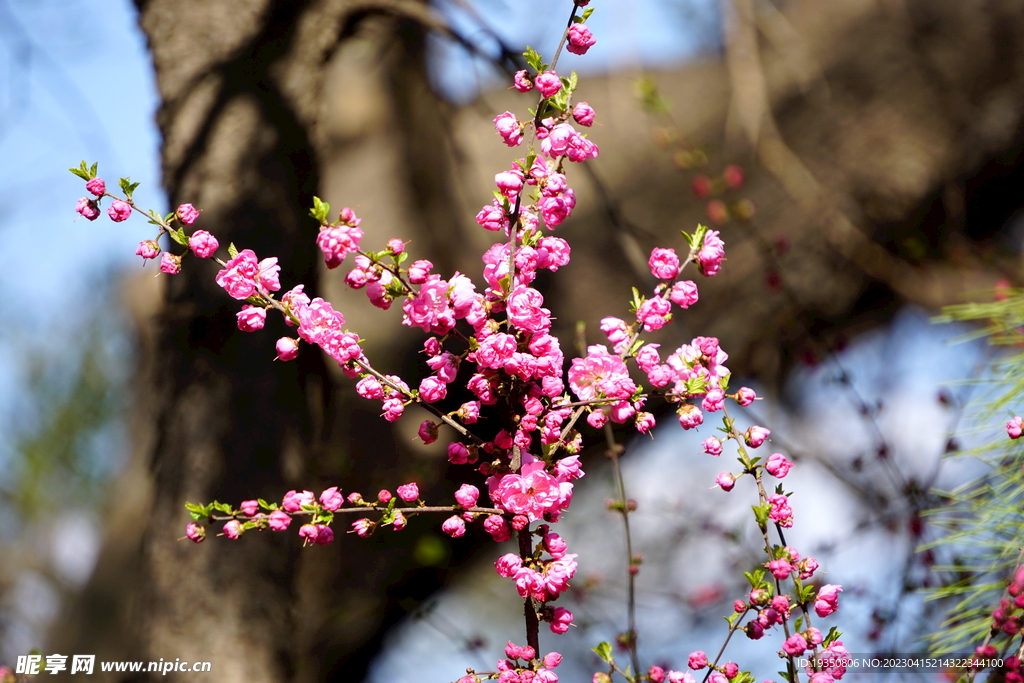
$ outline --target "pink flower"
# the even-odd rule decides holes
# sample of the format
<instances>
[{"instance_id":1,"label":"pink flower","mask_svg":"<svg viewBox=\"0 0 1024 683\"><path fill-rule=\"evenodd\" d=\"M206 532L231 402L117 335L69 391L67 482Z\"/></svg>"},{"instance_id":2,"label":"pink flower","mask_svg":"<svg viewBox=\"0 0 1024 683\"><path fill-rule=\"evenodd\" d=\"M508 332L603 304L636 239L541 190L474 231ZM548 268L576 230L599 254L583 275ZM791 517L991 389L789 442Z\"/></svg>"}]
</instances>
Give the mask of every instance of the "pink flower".
<instances>
[{"instance_id":1,"label":"pink flower","mask_svg":"<svg viewBox=\"0 0 1024 683\"><path fill-rule=\"evenodd\" d=\"M284 512L277 510L271 512L268 518L268 523L270 528L275 531L283 531L288 528L292 521L292 517Z\"/></svg>"},{"instance_id":2,"label":"pink flower","mask_svg":"<svg viewBox=\"0 0 1024 683\"><path fill-rule=\"evenodd\" d=\"M147 240L139 243L139 247L135 253L145 259L155 259L161 252L159 245L154 240Z\"/></svg>"},{"instance_id":3,"label":"pink flower","mask_svg":"<svg viewBox=\"0 0 1024 683\"><path fill-rule=\"evenodd\" d=\"M429 420L426 420L421 423L417 434L424 444L430 444L436 441L438 437L438 425Z\"/></svg>"},{"instance_id":4,"label":"pink flower","mask_svg":"<svg viewBox=\"0 0 1024 683\"><path fill-rule=\"evenodd\" d=\"M490 496L496 506L513 514L526 516L530 521L538 520L546 514L556 514L566 507L571 499L572 484L560 482L545 471L543 461L536 461L523 466L519 474L507 474L496 481L489 480Z\"/></svg>"},{"instance_id":5,"label":"pink flower","mask_svg":"<svg viewBox=\"0 0 1024 683\"><path fill-rule=\"evenodd\" d=\"M275 347L277 352L276 359L287 362L297 357L299 349L299 340L288 337L282 337L277 340Z\"/></svg>"},{"instance_id":6,"label":"pink flower","mask_svg":"<svg viewBox=\"0 0 1024 683\"><path fill-rule=\"evenodd\" d=\"M514 78L514 87L518 92L523 93L527 92L533 89L533 84L529 76L529 73L525 70L520 70L515 73Z\"/></svg>"},{"instance_id":7,"label":"pink flower","mask_svg":"<svg viewBox=\"0 0 1024 683\"><path fill-rule=\"evenodd\" d=\"M181 268L181 257L170 253L171 252L164 252L161 257L160 268L161 272L168 274L176 274L180 272Z\"/></svg>"},{"instance_id":8,"label":"pink flower","mask_svg":"<svg viewBox=\"0 0 1024 683\"><path fill-rule=\"evenodd\" d=\"M460 505L466 508L471 508L476 506L480 492L478 488L470 484L464 483L455 493L455 499Z\"/></svg>"},{"instance_id":9,"label":"pink flower","mask_svg":"<svg viewBox=\"0 0 1024 683\"><path fill-rule=\"evenodd\" d=\"M838 608L838 594L843 591L842 586L838 585L826 584L819 589L814 605L815 611L819 617L825 617L835 612Z\"/></svg>"},{"instance_id":10,"label":"pink flower","mask_svg":"<svg viewBox=\"0 0 1024 683\"><path fill-rule=\"evenodd\" d=\"M759 426L752 426L743 434L745 442L750 448L757 448L762 445L770 434L770 430Z\"/></svg>"},{"instance_id":11,"label":"pink flower","mask_svg":"<svg viewBox=\"0 0 1024 683\"><path fill-rule=\"evenodd\" d=\"M766 471L775 477L780 479L785 477L793 465L782 453L774 453L768 457L765 466Z\"/></svg>"},{"instance_id":12,"label":"pink flower","mask_svg":"<svg viewBox=\"0 0 1024 683\"><path fill-rule=\"evenodd\" d=\"M555 72L549 71L538 74L534 79L534 85L541 93L543 97L548 98L556 94L562 87L561 81Z\"/></svg>"},{"instance_id":13,"label":"pink flower","mask_svg":"<svg viewBox=\"0 0 1024 683\"><path fill-rule=\"evenodd\" d=\"M418 285L425 283L430 275L430 271L433 267L432 261L424 260L417 260L410 265L408 269L408 275L410 283Z\"/></svg>"},{"instance_id":14,"label":"pink flower","mask_svg":"<svg viewBox=\"0 0 1024 683\"><path fill-rule=\"evenodd\" d=\"M509 553L500 557L495 563L495 567L498 574L505 578L512 578L522 566L522 559L517 555L513 553Z\"/></svg>"},{"instance_id":15,"label":"pink flower","mask_svg":"<svg viewBox=\"0 0 1024 683\"><path fill-rule=\"evenodd\" d=\"M256 278L259 272L259 263L254 252L248 248L236 254L238 255L226 263L224 269L219 272L215 278L218 285L225 289L229 295L238 300L244 300L253 294L256 289Z\"/></svg>"},{"instance_id":16,"label":"pink flower","mask_svg":"<svg viewBox=\"0 0 1024 683\"><path fill-rule=\"evenodd\" d=\"M747 387L741 387L736 394L736 400L739 405L746 407L752 404L756 398L756 393L751 389Z\"/></svg>"},{"instance_id":17,"label":"pink flower","mask_svg":"<svg viewBox=\"0 0 1024 683\"><path fill-rule=\"evenodd\" d=\"M219 242L212 234L204 230L196 230L189 238L189 247L197 257L203 258L207 258L213 255L219 247Z\"/></svg>"},{"instance_id":18,"label":"pink flower","mask_svg":"<svg viewBox=\"0 0 1024 683\"><path fill-rule=\"evenodd\" d=\"M640 433L645 434L655 427L656 423L654 415L648 412L637 412L635 423L636 428Z\"/></svg>"},{"instance_id":19,"label":"pink flower","mask_svg":"<svg viewBox=\"0 0 1024 683\"><path fill-rule=\"evenodd\" d=\"M1020 416L1016 416L1007 423L1006 427L1008 435L1011 439L1019 439L1024 433L1024 420Z\"/></svg>"},{"instance_id":20,"label":"pink flower","mask_svg":"<svg viewBox=\"0 0 1024 683\"><path fill-rule=\"evenodd\" d=\"M669 298L673 303L685 309L694 304L698 301L698 290L696 284L692 281L680 281L675 283L670 291Z\"/></svg>"},{"instance_id":21,"label":"pink flower","mask_svg":"<svg viewBox=\"0 0 1024 683\"><path fill-rule=\"evenodd\" d=\"M206 533L205 527L199 525L194 522L190 522L186 527L186 536L195 543L200 543L205 539Z\"/></svg>"},{"instance_id":22,"label":"pink flower","mask_svg":"<svg viewBox=\"0 0 1024 683\"><path fill-rule=\"evenodd\" d=\"M115 200L107 211L108 216L115 222L121 222L126 220L130 217L132 210L129 204L120 200ZM84 212L83 214L88 218L88 217Z\"/></svg>"},{"instance_id":23,"label":"pink flower","mask_svg":"<svg viewBox=\"0 0 1024 683\"><path fill-rule=\"evenodd\" d=\"M200 214L200 211L191 204L182 204L177 209L176 214L179 220L186 225L191 225L196 221Z\"/></svg>"},{"instance_id":24,"label":"pink flower","mask_svg":"<svg viewBox=\"0 0 1024 683\"><path fill-rule=\"evenodd\" d=\"M779 558L768 562L767 567L774 577L780 580L783 580L787 578L793 569L793 565L785 558Z\"/></svg>"},{"instance_id":25,"label":"pink flower","mask_svg":"<svg viewBox=\"0 0 1024 683\"><path fill-rule=\"evenodd\" d=\"M789 505L787 496L780 494L772 494L768 499L770 506L769 519L779 525L780 527L789 528L793 526L793 511Z\"/></svg>"},{"instance_id":26,"label":"pink flower","mask_svg":"<svg viewBox=\"0 0 1024 683\"><path fill-rule=\"evenodd\" d=\"M450 442L447 448L448 461L453 464L467 464L470 459L470 455L466 446L459 442Z\"/></svg>"},{"instance_id":27,"label":"pink flower","mask_svg":"<svg viewBox=\"0 0 1024 683\"><path fill-rule=\"evenodd\" d=\"M252 332L263 328L266 320L266 309L259 307L248 305L244 305L240 311L236 315L238 328L242 331L248 332Z\"/></svg>"},{"instance_id":28,"label":"pink flower","mask_svg":"<svg viewBox=\"0 0 1024 683\"><path fill-rule=\"evenodd\" d=\"M224 535L228 538L234 540L238 539L244 532L242 525L238 520L230 520L223 526Z\"/></svg>"},{"instance_id":29,"label":"pink flower","mask_svg":"<svg viewBox=\"0 0 1024 683\"><path fill-rule=\"evenodd\" d=\"M409 483L407 484L398 486L396 490L399 498L406 502L416 502L419 498L419 491L417 483Z\"/></svg>"},{"instance_id":30,"label":"pink flower","mask_svg":"<svg viewBox=\"0 0 1024 683\"><path fill-rule=\"evenodd\" d=\"M808 648L808 644L806 638L800 633L791 635L783 644L783 649L789 656L798 656L804 653Z\"/></svg>"},{"instance_id":31,"label":"pink flower","mask_svg":"<svg viewBox=\"0 0 1024 683\"><path fill-rule=\"evenodd\" d=\"M663 280L672 280L676 278L680 271L680 262L678 257L673 249L655 248L651 253L648 264L654 277Z\"/></svg>"},{"instance_id":32,"label":"pink flower","mask_svg":"<svg viewBox=\"0 0 1024 683\"><path fill-rule=\"evenodd\" d=\"M303 539L306 543L315 543L319 534L318 526L311 524L306 524L300 527L298 536Z\"/></svg>"},{"instance_id":33,"label":"pink flower","mask_svg":"<svg viewBox=\"0 0 1024 683\"><path fill-rule=\"evenodd\" d=\"M714 436L710 436L702 444L705 453L716 457L721 455L722 451L722 443L720 439Z\"/></svg>"},{"instance_id":34,"label":"pink flower","mask_svg":"<svg viewBox=\"0 0 1024 683\"><path fill-rule=\"evenodd\" d=\"M735 476L728 472L721 472L716 479L716 484L725 491L728 492L732 490L735 485Z\"/></svg>"},{"instance_id":35,"label":"pink flower","mask_svg":"<svg viewBox=\"0 0 1024 683\"><path fill-rule=\"evenodd\" d=\"M685 430L693 429L703 423L703 414L700 409L693 405L689 404L683 404L677 411L678 418L681 426Z\"/></svg>"},{"instance_id":36,"label":"pink flower","mask_svg":"<svg viewBox=\"0 0 1024 683\"><path fill-rule=\"evenodd\" d=\"M316 525L317 533L314 540L317 545L326 545L330 543L334 540L334 531L329 527L322 524Z\"/></svg>"},{"instance_id":37,"label":"pink flower","mask_svg":"<svg viewBox=\"0 0 1024 683\"><path fill-rule=\"evenodd\" d=\"M364 538L368 537L372 534L375 527L374 523L370 519L362 518L352 523L353 530L359 537Z\"/></svg>"},{"instance_id":38,"label":"pink flower","mask_svg":"<svg viewBox=\"0 0 1024 683\"><path fill-rule=\"evenodd\" d=\"M596 114L593 108L586 102L579 102L574 107L572 113L574 120L580 125L587 127L592 126Z\"/></svg>"},{"instance_id":39,"label":"pink flower","mask_svg":"<svg viewBox=\"0 0 1024 683\"><path fill-rule=\"evenodd\" d=\"M553 633L559 634L563 634L567 632L570 625L572 624L573 616L572 612L563 607L556 607L553 612L550 628Z\"/></svg>"},{"instance_id":40,"label":"pink flower","mask_svg":"<svg viewBox=\"0 0 1024 683\"><path fill-rule=\"evenodd\" d=\"M524 178L521 172L515 171L504 171L495 175L495 183L500 193L510 199L514 199L524 187Z\"/></svg>"},{"instance_id":41,"label":"pink flower","mask_svg":"<svg viewBox=\"0 0 1024 683\"><path fill-rule=\"evenodd\" d=\"M643 325L645 331L654 331L663 327L671 318L671 305L669 301L658 296L656 296L643 302L637 312L637 318Z\"/></svg>"},{"instance_id":42,"label":"pink flower","mask_svg":"<svg viewBox=\"0 0 1024 683\"><path fill-rule=\"evenodd\" d=\"M705 651L695 651L690 654L688 658L688 667L693 670L700 670L708 666L708 660Z\"/></svg>"},{"instance_id":43,"label":"pink flower","mask_svg":"<svg viewBox=\"0 0 1024 683\"><path fill-rule=\"evenodd\" d=\"M484 206L476 216L477 223L486 229L492 231L507 230L509 227L509 219L500 203L495 199L490 205Z\"/></svg>"},{"instance_id":44,"label":"pink flower","mask_svg":"<svg viewBox=\"0 0 1024 683\"><path fill-rule=\"evenodd\" d=\"M323 253L327 267L331 269L338 267L344 260L348 253L354 253L358 251L360 241L363 236L363 231L355 225L322 226L317 238L317 244Z\"/></svg>"},{"instance_id":45,"label":"pink flower","mask_svg":"<svg viewBox=\"0 0 1024 683\"><path fill-rule=\"evenodd\" d=\"M573 54L583 55L597 42L590 31L583 23L574 23L569 29L566 49Z\"/></svg>"},{"instance_id":46,"label":"pink flower","mask_svg":"<svg viewBox=\"0 0 1024 683\"><path fill-rule=\"evenodd\" d=\"M464 520L458 516L452 516L445 520L442 525L442 531L454 538L460 537L465 534L466 528Z\"/></svg>"},{"instance_id":47,"label":"pink flower","mask_svg":"<svg viewBox=\"0 0 1024 683\"><path fill-rule=\"evenodd\" d=\"M422 380L419 387L420 397L425 403L432 403L445 398L447 391L447 385L441 380L433 375Z\"/></svg>"},{"instance_id":48,"label":"pink flower","mask_svg":"<svg viewBox=\"0 0 1024 683\"><path fill-rule=\"evenodd\" d=\"M254 500L249 500L247 501L243 501L240 505L240 510L246 515L251 517L257 514L259 510L259 505L258 501Z\"/></svg>"},{"instance_id":49,"label":"pink flower","mask_svg":"<svg viewBox=\"0 0 1024 683\"><path fill-rule=\"evenodd\" d=\"M334 512L341 508L344 502L344 498L337 486L326 489L322 492L319 498L320 502L324 509L330 512Z\"/></svg>"},{"instance_id":50,"label":"pink flower","mask_svg":"<svg viewBox=\"0 0 1024 683\"><path fill-rule=\"evenodd\" d=\"M570 387L581 401L586 401L601 397L620 399L630 398L636 388L634 383L629 377L625 363L617 356L610 355L604 346L590 346L587 357L574 359L568 373Z\"/></svg>"},{"instance_id":51,"label":"pink flower","mask_svg":"<svg viewBox=\"0 0 1024 683\"><path fill-rule=\"evenodd\" d=\"M523 125L512 112L507 111L502 114L498 115L493 121L496 130L506 145L510 147L514 147L520 145L523 140Z\"/></svg>"},{"instance_id":52,"label":"pink flower","mask_svg":"<svg viewBox=\"0 0 1024 683\"><path fill-rule=\"evenodd\" d=\"M314 494L310 491L304 491L300 492L292 490L284 495L282 507L285 512L298 512L302 511L303 506L308 506L313 505L315 499Z\"/></svg>"},{"instance_id":53,"label":"pink flower","mask_svg":"<svg viewBox=\"0 0 1024 683\"><path fill-rule=\"evenodd\" d=\"M719 237L718 231L708 230L706 234L702 247L697 255L697 259L698 265L702 273L706 276L712 276L716 274L720 268L721 262L724 257L724 243Z\"/></svg>"},{"instance_id":54,"label":"pink flower","mask_svg":"<svg viewBox=\"0 0 1024 683\"><path fill-rule=\"evenodd\" d=\"M77 203L75 210L90 221L96 220L100 214L98 206L95 200L84 198L80 198Z\"/></svg>"},{"instance_id":55,"label":"pink flower","mask_svg":"<svg viewBox=\"0 0 1024 683\"><path fill-rule=\"evenodd\" d=\"M702 402L702 408L710 413L724 409L725 392L717 386L709 389Z\"/></svg>"},{"instance_id":56,"label":"pink flower","mask_svg":"<svg viewBox=\"0 0 1024 683\"><path fill-rule=\"evenodd\" d=\"M86 189L95 196L100 197L104 195L105 191L105 182L100 178L97 177L90 180L86 183Z\"/></svg>"},{"instance_id":57,"label":"pink flower","mask_svg":"<svg viewBox=\"0 0 1024 683\"><path fill-rule=\"evenodd\" d=\"M465 424L472 424L478 422L481 405L479 401L468 401L462 405L457 413L457 417Z\"/></svg>"},{"instance_id":58,"label":"pink flower","mask_svg":"<svg viewBox=\"0 0 1024 683\"><path fill-rule=\"evenodd\" d=\"M650 666L647 673L648 680L652 683L664 683L665 677L665 673L663 668L658 666Z\"/></svg>"},{"instance_id":59,"label":"pink flower","mask_svg":"<svg viewBox=\"0 0 1024 683\"><path fill-rule=\"evenodd\" d=\"M549 310L540 306L544 301L540 291L519 284L512 292L508 299L506 310L509 321L517 328L536 333L546 332L550 327L551 323Z\"/></svg>"}]
</instances>

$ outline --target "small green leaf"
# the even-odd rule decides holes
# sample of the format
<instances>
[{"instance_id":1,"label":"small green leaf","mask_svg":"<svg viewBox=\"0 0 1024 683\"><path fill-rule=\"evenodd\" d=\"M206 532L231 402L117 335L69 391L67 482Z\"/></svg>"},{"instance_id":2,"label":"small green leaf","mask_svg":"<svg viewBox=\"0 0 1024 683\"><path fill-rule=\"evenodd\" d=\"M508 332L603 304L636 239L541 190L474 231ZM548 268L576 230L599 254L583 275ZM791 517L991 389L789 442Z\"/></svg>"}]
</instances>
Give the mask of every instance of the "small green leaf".
<instances>
[{"instance_id":1,"label":"small green leaf","mask_svg":"<svg viewBox=\"0 0 1024 683\"><path fill-rule=\"evenodd\" d=\"M576 71L572 71L568 80L567 87L570 92L574 92L577 88L578 84L578 75Z\"/></svg>"},{"instance_id":2,"label":"small green leaf","mask_svg":"<svg viewBox=\"0 0 1024 683\"><path fill-rule=\"evenodd\" d=\"M238 255L238 251L233 243L229 243L228 250L229 255L232 260Z\"/></svg>"},{"instance_id":3,"label":"small green leaf","mask_svg":"<svg viewBox=\"0 0 1024 683\"><path fill-rule=\"evenodd\" d=\"M533 48L528 46L523 54L524 57L528 65L533 69L538 72L542 71L542 67L543 67L541 55L534 50Z\"/></svg>"},{"instance_id":4,"label":"small green leaf","mask_svg":"<svg viewBox=\"0 0 1024 683\"><path fill-rule=\"evenodd\" d=\"M82 161L79 168L69 168L68 170L77 176L87 181L91 180L95 175L95 173L90 174L85 161Z\"/></svg>"},{"instance_id":5,"label":"small green leaf","mask_svg":"<svg viewBox=\"0 0 1024 683\"><path fill-rule=\"evenodd\" d=\"M397 264L401 264L405 262L409 257L409 253L404 251L393 258Z\"/></svg>"},{"instance_id":6,"label":"small green leaf","mask_svg":"<svg viewBox=\"0 0 1024 683\"><path fill-rule=\"evenodd\" d=\"M579 17L581 23L585 22L593 13L595 8L590 7L585 9L581 17Z\"/></svg>"},{"instance_id":7,"label":"small green leaf","mask_svg":"<svg viewBox=\"0 0 1024 683\"><path fill-rule=\"evenodd\" d=\"M609 642L603 642L591 649L606 663L612 663L612 648Z\"/></svg>"},{"instance_id":8,"label":"small green leaf","mask_svg":"<svg viewBox=\"0 0 1024 683\"><path fill-rule=\"evenodd\" d=\"M838 631L836 626L832 626L829 631L822 644L822 648L828 648L833 642L837 640L842 636L842 632Z\"/></svg>"},{"instance_id":9,"label":"small green leaf","mask_svg":"<svg viewBox=\"0 0 1024 683\"><path fill-rule=\"evenodd\" d=\"M91 167L89 171L90 179L97 176L98 170L98 162L94 162ZM85 163L83 160L82 164L82 168L85 169Z\"/></svg>"},{"instance_id":10,"label":"small green leaf","mask_svg":"<svg viewBox=\"0 0 1024 683\"><path fill-rule=\"evenodd\" d=\"M188 246L188 238L185 234L183 228L178 228L177 230L173 230L167 231L172 240L180 245L184 246Z\"/></svg>"}]
</instances>

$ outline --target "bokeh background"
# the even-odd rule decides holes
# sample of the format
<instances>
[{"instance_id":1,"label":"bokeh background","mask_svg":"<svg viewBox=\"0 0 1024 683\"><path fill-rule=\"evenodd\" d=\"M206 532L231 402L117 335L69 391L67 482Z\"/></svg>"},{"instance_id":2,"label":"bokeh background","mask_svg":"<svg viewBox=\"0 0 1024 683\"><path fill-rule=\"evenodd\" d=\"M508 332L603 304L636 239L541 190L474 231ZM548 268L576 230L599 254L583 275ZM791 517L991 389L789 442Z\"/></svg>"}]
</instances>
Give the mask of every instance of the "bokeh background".
<instances>
[{"instance_id":1,"label":"bokeh background","mask_svg":"<svg viewBox=\"0 0 1024 683\"><path fill-rule=\"evenodd\" d=\"M532 100L506 88L524 44L551 55L570 3L481 0L303 2L0 0L0 183L9 198L0 209L0 276L4 324L0 349L0 664L30 651L93 653L101 659L209 659L222 680L411 680L430 666L437 681L453 679L467 666L483 667L518 630L502 621L501 588L487 568L495 548L476 534L453 543L423 519L402 534L302 551L294 538L249 535L238 542L181 543L185 500L276 498L292 487L377 491L414 478L436 499L462 474L445 466L442 450L415 445L415 414L390 427L352 395L350 383L312 352L293 364L270 363L276 327L246 337L234 329L234 306L212 282L211 263L170 278L140 264L133 248L153 234L142 221L88 223L72 211L84 188L66 168L95 160L109 185L124 175L142 183L136 201L161 212L186 201L203 208L202 225L221 239L281 257L285 279L333 299L387 371L416 373L417 337L371 307L319 264L307 211L313 194L359 212L370 246L398 236L442 271L477 274L490 237L471 220L512 156L495 135L490 119L508 109L523 115ZM931 487L951 488L980 470L942 457L998 438L1001 415L970 419L977 388L957 381L985 377L991 354L981 342L951 345L970 329L928 321L944 305L991 298L995 286L1021 285L1024 116L1024 3L1014 0L653 0L595 3L590 25L599 43L584 57L563 54L559 69L580 71L579 97L595 105L600 159L571 171L580 207L558 233L573 244L574 262L542 286L567 340L582 319L593 343L603 315L625 316L630 286L652 287L645 256L653 246L674 246L700 220L721 230L729 259L719 277L701 281L701 302L653 339L669 349L699 334L720 336L734 372L768 398L742 419L770 425L775 446L798 461L796 512L801 541L847 589L850 651L913 649L940 614L915 593L933 581L934 556L913 551L936 534L920 516L938 503ZM737 517L750 502L706 489L726 463L710 462L666 413L656 440L635 442L625 460L648 558L640 583L644 657L681 666L687 651L720 643L719 615L741 587L731 578L756 562L757 548ZM566 535L595 559L578 582L573 665L582 680L595 665L586 648L623 630L619 539L592 532L615 521L601 510L608 476L596 451Z\"/></svg>"}]
</instances>

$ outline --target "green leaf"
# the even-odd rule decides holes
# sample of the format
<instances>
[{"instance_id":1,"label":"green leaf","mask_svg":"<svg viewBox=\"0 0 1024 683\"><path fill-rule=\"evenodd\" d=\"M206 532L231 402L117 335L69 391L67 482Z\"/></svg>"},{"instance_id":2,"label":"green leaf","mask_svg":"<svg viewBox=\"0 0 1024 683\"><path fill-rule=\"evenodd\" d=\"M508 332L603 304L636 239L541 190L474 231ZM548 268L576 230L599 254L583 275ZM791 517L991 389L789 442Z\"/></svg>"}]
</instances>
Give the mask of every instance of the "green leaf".
<instances>
[{"instance_id":1,"label":"green leaf","mask_svg":"<svg viewBox=\"0 0 1024 683\"><path fill-rule=\"evenodd\" d=\"M188 238L185 234L183 228L179 228L176 230L172 230L168 231L168 233L172 240L173 240L180 245L184 246L188 246Z\"/></svg>"},{"instance_id":2,"label":"green leaf","mask_svg":"<svg viewBox=\"0 0 1024 683\"><path fill-rule=\"evenodd\" d=\"M766 503L762 505L751 506L758 524L759 526L764 527L767 523L768 517L770 510L770 506Z\"/></svg>"},{"instance_id":3,"label":"green leaf","mask_svg":"<svg viewBox=\"0 0 1024 683\"><path fill-rule=\"evenodd\" d=\"M91 167L89 171L90 179L97 176L98 170L98 162L94 162ZM82 165L83 170L85 167L85 163L83 160Z\"/></svg>"},{"instance_id":4,"label":"green leaf","mask_svg":"<svg viewBox=\"0 0 1024 683\"><path fill-rule=\"evenodd\" d=\"M822 644L822 648L828 648L833 642L837 640L842 636L842 632L838 631L836 626L832 626L829 631Z\"/></svg>"},{"instance_id":5,"label":"green leaf","mask_svg":"<svg viewBox=\"0 0 1024 683\"><path fill-rule=\"evenodd\" d=\"M612 663L612 648L609 642L603 642L591 649L606 663Z\"/></svg>"},{"instance_id":6,"label":"green leaf","mask_svg":"<svg viewBox=\"0 0 1024 683\"><path fill-rule=\"evenodd\" d=\"M228 250L229 255L232 260L238 255L238 251L233 243L229 243Z\"/></svg>"},{"instance_id":7,"label":"green leaf","mask_svg":"<svg viewBox=\"0 0 1024 683\"><path fill-rule=\"evenodd\" d=\"M82 161L79 168L69 168L68 170L77 176L88 182L90 180L96 175L94 170L91 174L87 167L86 162ZM95 164L93 168L95 169Z\"/></svg>"},{"instance_id":8,"label":"green leaf","mask_svg":"<svg viewBox=\"0 0 1024 683\"><path fill-rule=\"evenodd\" d=\"M538 72L542 71L542 67L543 67L541 55L535 51L532 47L528 46L523 54L524 57L527 63L534 71Z\"/></svg>"},{"instance_id":9,"label":"green leaf","mask_svg":"<svg viewBox=\"0 0 1024 683\"><path fill-rule=\"evenodd\" d=\"M318 197L314 196L313 201L314 203L313 208L309 211L311 216L323 225L327 225L330 208L330 204L324 202Z\"/></svg>"},{"instance_id":10,"label":"green leaf","mask_svg":"<svg viewBox=\"0 0 1024 683\"><path fill-rule=\"evenodd\" d=\"M400 265L406 261L409 257L408 252L404 251L402 253L397 255L398 256L393 257L395 262Z\"/></svg>"},{"instance_id":11,"label":"green leaf","mask_svg":"<svg viewBox=\"0 0 1024 683\"><path fill-rule=\"evenodd\" d=\"M590 7L585 9L581 17L578 17L580 23L584 23L593 13L595 8Z\"/></svg>"},{"instance_id":12,"label":"green leaf","mask_svg":"<svg viewBox=\"0 0 1024 683\"><path fill-rule=\"evenodd\" d=\"M573 92L577 89L578 83L578 75L576 71L572 71L569 77L567 85L569 92Z\"/></svg>"},{"instance_id":13,"label":"green leaf","mask_svg":"<svg viewBox=\"0 0 1024 683\"><path fill-rule=\"evenodd\" d=\"M122 191L125 195L127 199L131 199L133 191L138 187L139 183L131 183L130 178L126 177L119 180L119 185Z\"/></svg>"}]
</instances>

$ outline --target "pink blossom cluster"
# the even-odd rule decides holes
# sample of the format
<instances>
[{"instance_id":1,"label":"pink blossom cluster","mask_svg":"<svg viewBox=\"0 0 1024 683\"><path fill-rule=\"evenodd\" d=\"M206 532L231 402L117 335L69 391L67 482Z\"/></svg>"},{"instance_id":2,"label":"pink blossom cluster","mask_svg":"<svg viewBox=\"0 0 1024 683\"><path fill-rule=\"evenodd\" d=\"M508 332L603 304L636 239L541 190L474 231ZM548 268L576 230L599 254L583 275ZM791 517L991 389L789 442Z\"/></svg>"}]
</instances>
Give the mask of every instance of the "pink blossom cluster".
<instances>
[{"instance_id":1,"label":"pink blossom cluster","mask_svg":"<svg viewBox=\"0 0 1024 683\"><path fill-rule=\"evenodd\" d=\"M557 683L558 677L553 670L559 666L562 660L562 655L557 652L551 652L539 658L533 646L517 646L510 641L505 648L506 659L499 660L496 665L496 676L483 677L473 674L469 674L459 679L456 683L479 683L483 680L491 679L496 680L500 683Z\"/></svg>"}]
</instances>

